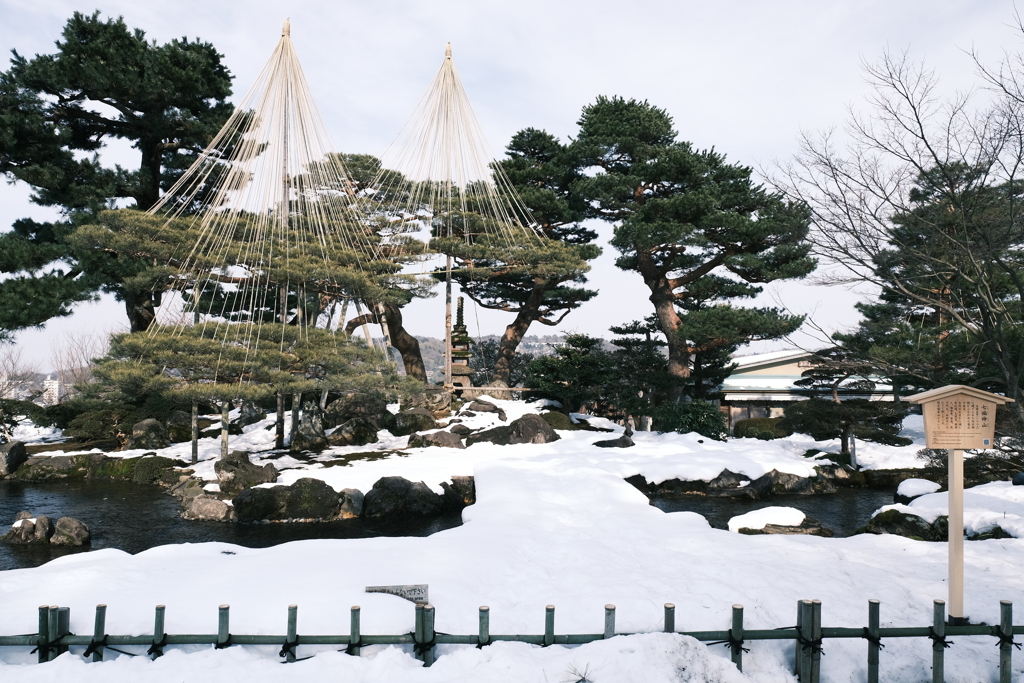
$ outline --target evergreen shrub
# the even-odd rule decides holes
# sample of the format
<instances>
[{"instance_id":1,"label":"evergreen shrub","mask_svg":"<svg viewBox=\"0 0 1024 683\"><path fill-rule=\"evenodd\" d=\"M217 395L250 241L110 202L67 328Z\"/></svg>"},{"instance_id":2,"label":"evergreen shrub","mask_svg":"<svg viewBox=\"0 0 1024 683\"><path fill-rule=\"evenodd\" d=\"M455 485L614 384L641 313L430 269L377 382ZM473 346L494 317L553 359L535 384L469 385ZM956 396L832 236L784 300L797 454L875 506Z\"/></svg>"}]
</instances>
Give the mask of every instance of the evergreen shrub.
<instances>
[{"instance_id":1,"label":"evergreen shrub","mask_svg":"<svg viewBox=\"0 0 1024 683\"><path fill-rule=\"evenodd\" d=\"M750 418L737 421L733 428L733 435L738 438L756 438L762 440L771 440L790 436L792 432L783 428L779 424L783 418Z\"/></svg>"}]
</instances>

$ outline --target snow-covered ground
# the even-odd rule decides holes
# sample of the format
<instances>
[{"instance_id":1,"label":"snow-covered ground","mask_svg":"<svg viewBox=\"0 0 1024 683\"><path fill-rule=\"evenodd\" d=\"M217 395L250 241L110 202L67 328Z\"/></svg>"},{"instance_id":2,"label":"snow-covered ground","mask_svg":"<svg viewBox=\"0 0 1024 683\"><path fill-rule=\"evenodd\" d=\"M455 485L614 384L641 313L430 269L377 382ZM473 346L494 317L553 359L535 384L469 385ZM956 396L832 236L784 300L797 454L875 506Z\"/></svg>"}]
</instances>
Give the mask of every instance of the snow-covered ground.
<instances>
[{"instance_id":1,"label":"snow-covered ground","mask_svg":"<svg viewBox=\"0 0 1024 683\"><path fill-rule=\"evenodd\" d=\"M781 641L748 642L743 675L731 668L727 649L661 633L664 602L675 602L677 630L728 629L732 604L744 604L747 629L792 626L798 599L822 599L825 626L866 626L868 598L881 599L882 626L931 624L932 599L946 597L946 546L893 536L747 536L714 529L697 513L662 513L623 478L642 473L648 480L713 478L726 468L753 478L773 469L807 476L816 462L802 456L808 448L836 449L801 437L767 442L740 438L721 443L693 435L635 433L633 449L598 449L591 443L614 435L572 430L552 444L503 446L478 444L466 449L410 449L404 454L331 467L279 457L282 484L313 475L335 487L368 489L381 476L399 475L434 486L454 475L475 475L478 502L463 511L464 525L426 537L300 541L259 550L212 542L158 547L133 556L112 549L64 557L37 568L0 572L0 630L7 635L34 632L38 604L70 605L72 632L90 633L96 603L106 603L108 633L151 633L154 605L167 604L166 630L171 633L215 633L218 604L230 603L233 632L283 634L288 604L299 604L299 633L347 633L349 606L361 605L363 634L410 632L414 607L399 597L363 592L367 585L428 583L438 632L475 634L479 605L490 605L491 633L543 633L544 605L555 604L557 633L594 633L602 631L604 604L616 604L618 631L642 634L574 648L540 648L514 642L485 648L443 646L435 666L423 669L407 648L365 647L361 658L348 657L327 647L300 646L299 656L318 655L295 665L277 665L279 647L173 648L156 663L122 656L99 664L85 664L74 651L47 665L35 665L27 648L0 648L0 679L19 681L426 681L578 681L585 672L594 683L676 681L792 681L793 643ZM973 622L998 623L999 599L1014 600L1024 610L1024 539L969 542L966 548L966 610ZM998 654L993 638L957 638L946 656L946 681L996 681ZM926 639L889 639L882 654L882 681L930 681L931 642ZM824 681L864 681L867 646L862 640L825 642ZM866 467L921 466L914 454L921 444L900 449L861 443L857 456ZM231 440L233 450L273 439L262 424ZM999 513L1016 492L1007 485L1002 493L968 502ZM501 401L510 421L534 406ZM355 447L323 453L321 461L373 448ZM205 461L197 473L213 480L212 461ZM187 457L188 443L161 452ZM1024 657L1015 654L1015 676L1024 676ZM215 440L204 440L203 457L215 455ZM374 448L387 451L405 443L395 439ZM918 514L931 496L923 496L910 509ZM479 415L480 426L497 418Z\"/></svg>"}]
</instances>

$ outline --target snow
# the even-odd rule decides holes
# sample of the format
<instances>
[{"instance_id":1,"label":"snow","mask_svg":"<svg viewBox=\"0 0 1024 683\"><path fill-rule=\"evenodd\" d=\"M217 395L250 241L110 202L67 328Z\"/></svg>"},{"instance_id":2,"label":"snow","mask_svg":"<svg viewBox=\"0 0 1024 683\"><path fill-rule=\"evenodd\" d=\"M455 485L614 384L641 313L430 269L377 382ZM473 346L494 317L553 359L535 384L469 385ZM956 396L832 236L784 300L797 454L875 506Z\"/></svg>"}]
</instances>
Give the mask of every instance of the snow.
<instances>
[{"instance_id":1,"label":"snow","mask_svg":"<svg viewBox=\"0 0 1024 683\"><path fill-rule=\"evenodd\" d=\"M770 506L731 518L728 522L729 531L738 532L742 527L754 530L761 530L768 524L787 526L798 526L803 523L805 516L803 512L795 508L780 506Z\"/></svg>"},{"instance_id":2,"label":"snow","mask_svg":"<svg viewBox=\"0 0 1024 683\"><path fill-rule=\"evenodd\" d=\"M1024 538L1024 486L1014 486L1011 482L999 481L964 489L964 528L966 533L973 535L988 531L997 526L1017 538ZM876 511L875 515L888 510L894 509L907 514L914 514L932 523L940 516L948 515L948 492L924 494L907 505L898 504L886 506Z\"/></svg>"},{"instance_id":3,"label":"snow","mask_svg":"<svg viewBox=\"0 0 1024 683\"><path fill-rule=\"evenodd\" d=\"M734 439L724 444L695 435L635 433L633 449L598 449L592 442L616 435L566 430L557 443L500 446L483 443L464 449L410 449L394 454L406 439L392 437L380 444L329 450L308 463L290 456L253 458L282 468L281 483L314 475L337 489L353 487L366 491L380 476L397 475L435 487L453 475L474 475L478 502L463 511L464 525L429 536L297 541L263 549L208 543L159 546L132 556L111 548L65 556L36 568L0 572L0 630L5 634L33 633L40 603L71 607L71 632L91 633L95 604L107 603L107 632L121 634L152 633L153 605L166 604L166 630L171 633L216 633L218 604L230 604L233 633L283 634L289 604L299 605L299 634L347 633L349 607L361 605L363 634L400 634L412 630L414 606L398 597L363 592L370 585L428 583L438 632L476 634L479 605L490 605L492 634L542 634L545 604L556 605L556 633L601 633L606 603L617 605L617 631L641 634L578 647L541 648L520 643L439 647L436 665L424 669L407 647L368 646L357 659L328 646L299 646L299 656L314 658L288 666L277 665L279 647L172 647L156 662L109 653L110 662L82 663L79 648L47 665L36 665L28 648L0 648L0 678L6 681L323 681L576 681L585 670L592 681L723 681L792 682L792 641L749 641L742 675L731 666L726 647L702 645L681 636L661 634L664 602L675 602L677 630L728 629L732 604L744 604L747 629L777 628L793 624L798 599L822 599L824 626L865 627L869 597L881 600L882 626L929 626L934 598L946 598L947 546L888 535L835 538L775 535L747 536L714 529L697 513L662 513L623 478L642 473L649 480L713 478L726 468L754 479L772 469L808 476L821 461L802 456L810 448L837 449L802 436L772 441ZM966 611L973 622L998 623L1001 598L1019 602L1024 586L1024 539L970 542L965 549ZM969 489L966 498L980 525L987 514L1012 533L1024 533L1024 488L998 483ZM993 638L961 638L946 656L946 681L994 681L998 654ZM883 658L883 681L928 681L931 643L925 639L889 639ZM858 681L866 678L863 640L828 640L822 666L825 681ZM920 443L901 450L859 443L860 461L876 464L912 458ZM273 432L260 422L231 440L232 449L272 444ZM217 440L204 438L197 473L212 482ZM916 514L943 507L940 494L929 494L907 507ZM368 450L380 455L326 468L325 462ZM537 406L496 400L512 419ZM464 422L477 427L497 423L496 414L481 414ZM180 450L186 459L190 444L177 444L159 455ZM1015 656L1015 676L1024 676L1024 660ZM590 419L594 426L612 426L606 420Z\"/></svg>"},{"instance_id":4,"label":"snow","mask_svg":"<svg viewBox=\"0 0 1024 683\"><path fill-rule=\"evenodd\" d=\"M934 493L940 489L941 485L929 480L912 478L902 481L897 488L897 495L903 496L907 498L914 498L923 495Z\"/></svg>"}]
</instances>

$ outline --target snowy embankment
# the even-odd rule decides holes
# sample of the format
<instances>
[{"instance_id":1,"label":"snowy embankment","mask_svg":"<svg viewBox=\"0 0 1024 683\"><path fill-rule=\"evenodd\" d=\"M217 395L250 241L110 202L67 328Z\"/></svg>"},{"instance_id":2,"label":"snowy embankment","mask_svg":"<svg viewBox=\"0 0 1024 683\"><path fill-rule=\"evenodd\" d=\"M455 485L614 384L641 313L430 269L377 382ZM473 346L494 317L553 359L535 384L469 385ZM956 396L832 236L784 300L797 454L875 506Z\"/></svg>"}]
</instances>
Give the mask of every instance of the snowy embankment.
<instances>
[{"instance_id":1,"label":"snowy embankment","mask_svg":"<svg viewBox=\"0 0 1024 683\"><path fill-rule=\"evenodd\" d=\"M796 438L771 442L741 440L719 443L693 435L636 434L633 449L598 449L591 443L609 435L573 430L551 444L502 446L480 443L463 450L432 448L330 468L317 463L282 471L282 483L313 475L336 487L369 488L380 476L397 475L434 485L460 473L475 475L477 503L463 510L464 525L429 537L301 541L259 550L216 543L157 547L134 556L111 549L69 556L34 569L0 572L0 623L5 634L34 632L38 604L71 606L71 632L91 633L94 605L107 603L107 632L122 634L152 633L153 605L167 604L166 630L171 633L215 633L218 604L230 603L232 632L282 634L289 603L299 605L299 634L347 633L349 606L361 605L363 634L410 632L414 606L395 596L363 593L368 585L427 583L441 633L475 634L479 605L491 606L491 634L542 633L545 604L556 605L556 633L594 633L602 631L604 604L617 605L617 631L644 634L573 648L502 644L483 648L442 646L435 666L422 669L408 648L364 647L362 658L347 657L327 647L299 646L299 656L318 655L297 665L277 665L279 647L173 648L157 663L121 656L100 664L85 664L74 651L47 665L35 665L27 648L0 648L0 679L20 681L322 681L577 681L585 673L595 683L678 681L792 681L792 642L748 642L743 675L731 668L727 649L660 634L664 602L675 602L677 630L727 629L733 604L744 604L747 629L792 626L798 599L821 599L824 626L865 627L869 597L882 600L882 626L930 625L933 599L946 597L946 546L894 536L819 537L774 535L748 536L712 529L699 514L661 512L622 478L641 473L649 480L711 478L726 468L754 478L772 469L808 476L815 462L801 457L805 449L824 445ZM997 623L1000 598L1024 605L1024 539L969 542L966 548L966 612L974 622ZM958 638L946 657L946 681L995 681L998 653L991 638ZM932 643L926 639L890 639L882 655L883 681L929 681ZM865 678L866 645L861 640L826 641L822 668L826 681L859 681ZM861 444L861 462L904 457ZM231 445L271 434L255 424ZM533 406L502 402L510 421ZM322 460L369 448L357 447L324 453ZM1024 676L1024 660L1016 656L1015 674Z\"/></svg>"},{"instance_id":2,"label":"snowy embankment","mask_svg":"<svg viewBox=\"0 0 1024 683\"><path fill-rule=\"evenodd\" d=\"M1001 481L988 483L970 488L964 490L964 531L969 535L977 535L991 530L997 526L1018 539L1024 538L1024 486L1014 486L1009 482ZM899 504L884 506L876 514L891 510L919 516L931 525L938 517L948 515L948 496L946 492L924 494L905 505Z\"/></svg>"}]
</instances>

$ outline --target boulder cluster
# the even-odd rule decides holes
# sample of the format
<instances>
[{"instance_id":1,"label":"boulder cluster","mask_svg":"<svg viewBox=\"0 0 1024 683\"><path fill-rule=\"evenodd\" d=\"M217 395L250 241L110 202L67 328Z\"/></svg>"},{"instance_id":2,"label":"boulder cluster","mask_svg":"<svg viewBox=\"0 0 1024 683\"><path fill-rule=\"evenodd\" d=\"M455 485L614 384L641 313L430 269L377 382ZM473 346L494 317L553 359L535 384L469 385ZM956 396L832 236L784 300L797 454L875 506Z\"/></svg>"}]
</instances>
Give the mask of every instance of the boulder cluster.
<instances>
[{"instance_id":1,"label":"boulder cluster","mask_svg":"<svg viewBox=\"0 0 1024 683\"><path fill-rule=\"evenodd\" d=\"M23 545L28 544L46 544L60 546L80 546L90 543L91 534L87 525L73 517L60 517L55 525L47 515L34 515L26 510L16 514L15 521L10 530L0 538L0 542Z\"/></svg>"}]
</instances>

